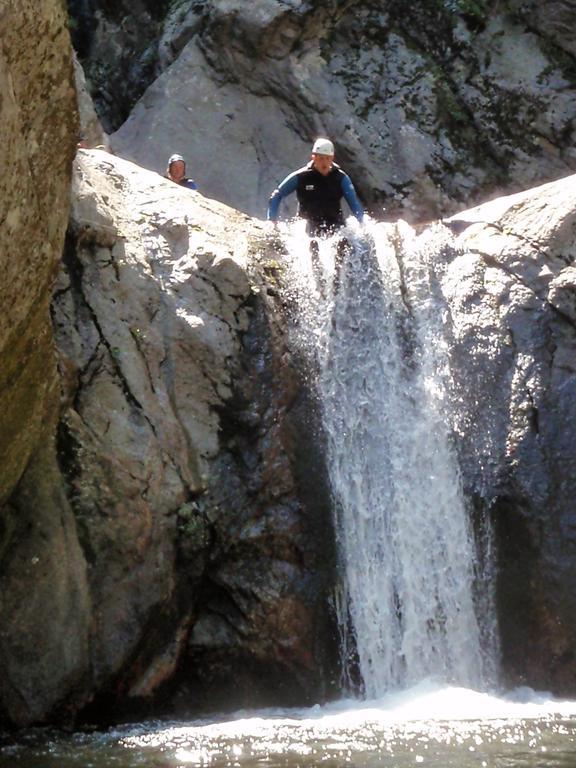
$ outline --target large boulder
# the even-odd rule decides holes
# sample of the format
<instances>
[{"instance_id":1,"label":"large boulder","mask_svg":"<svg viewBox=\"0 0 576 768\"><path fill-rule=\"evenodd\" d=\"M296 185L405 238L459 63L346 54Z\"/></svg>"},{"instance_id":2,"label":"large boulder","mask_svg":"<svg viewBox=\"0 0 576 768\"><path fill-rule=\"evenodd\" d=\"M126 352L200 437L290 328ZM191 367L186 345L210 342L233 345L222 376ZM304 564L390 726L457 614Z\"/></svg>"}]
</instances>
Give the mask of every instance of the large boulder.
<instances>
[{"instance_id":1,"label":"large boulder","mask_svg":"<svg viewBox=\"0 0 576 768\"><path fill-rule=\"evenodd\" d=\"M0 353L2 362L0 369L0 504L5 501L18 481L45 427L44 420L54 418L54 399L59 397L48 312L52 284L60 259L67 218L70 171L76 138L76 113L70 46L65 16L59 2L48 0L39 4L25 0L21 3L4 3L0 8L3 44L0 54L0 91L3 129L0 156L2 171L0 182L0 266L3 278L0 287Z\"/></svg>"},{"instance_id":2,"label":"large boulder","mask_svg":"<svg viewBox=\"0 0 576 768\"><path fill-rule=\"evenodd\" d=\"M86 636L83 627L86 599L83 564L76 538L74 519L67 505L56 465L53 439L59 414L59 384L49 311L53 284L60 261L68 215L71 167L77 139L77 119L70 44L64 11L60 0L24 0L0 4L2 43L0 51L0 100L2 107L2 140L0 144L0 268L3 276L0 282L0 571L0 679L0 718L22 723L30 722L63 702L61 697L78 683Z\"/></svg>"},{"instance_id":3,"label":"large boulder","mask_svg":"<svg viewBox=\"0 0 576 768\"><path fill-rule=\"evenodd\" d=\"M80 151L76 167L71 224L62 271L52 307L66 398L58 435L58 454L87 569L90 615L84 703L92 700L91 716L143 705L162 689L165 696L174 694L180 707L310 701L321 695L326 677L320 651L331 646L327 598L331 575L331 539L314 534L330 527L327 497L312 491L307 467L315 461L306 392L290 364L277 308L255 271L254 250L263 230L246 216L101 151Z\"/></svg>"},{"instance_id":4,"label":"large boulder","mask_svg":"<svg viewBox=\"0 0 576 768\"><path fill-rule=\"evenodd\" d=\"M334 578L328 497L318 450L313 441L314 410L288 351L282 327L282 306L265 284L261 227L239 213L102 151L80 151L76 160L70 226L52 305L60 374L58 382L48 326L37 332L47 342L41 372L54 398L41 449L34 450L19 483L15 477L2 513L0 560L2 578L0 656L0 722L17 725L74 718L81 714L99 720L162 705L181 708L311 702L325 695L334 680L335 646L328 596Z\"/></svg>"}]
</instances>

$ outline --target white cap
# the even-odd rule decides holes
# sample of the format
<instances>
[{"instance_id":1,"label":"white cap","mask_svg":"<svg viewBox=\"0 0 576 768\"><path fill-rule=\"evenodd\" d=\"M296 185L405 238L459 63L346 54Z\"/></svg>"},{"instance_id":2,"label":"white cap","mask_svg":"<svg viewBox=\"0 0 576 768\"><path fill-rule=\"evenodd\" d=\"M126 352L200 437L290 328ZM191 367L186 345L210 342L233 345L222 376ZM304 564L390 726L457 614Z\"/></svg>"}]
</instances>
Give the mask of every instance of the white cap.
<instances>
[{"instance_id":1,"label":"white cap","mask_svg":"<svg viewBox=\"0 0 576 768\"><path fill-rule=\"evenodd\" d=\"M318 138L314 143L312 150L313 154L327 155L334 156L334 145L329 139L325 138Z\"/></svg>"},{"instance_id":2,"label":"white cap","mask_svg":"<svg viewBox=\"0 0 576 768\"><path fill-rule=\"evenodd\" d=\"M169 166L174 162L180 161L184 162L184 158L182 155L178 154L174 154L172 155L171 155L168 161L168 166Z\"/></svg>"}]
</instances>

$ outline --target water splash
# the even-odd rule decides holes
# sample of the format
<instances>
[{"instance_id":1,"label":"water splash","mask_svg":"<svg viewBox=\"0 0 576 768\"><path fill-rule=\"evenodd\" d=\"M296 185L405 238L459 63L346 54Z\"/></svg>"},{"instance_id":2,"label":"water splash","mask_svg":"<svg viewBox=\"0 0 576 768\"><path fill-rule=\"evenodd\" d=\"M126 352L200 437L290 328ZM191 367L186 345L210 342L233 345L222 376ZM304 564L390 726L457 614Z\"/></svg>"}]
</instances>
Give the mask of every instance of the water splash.
<instances>
[{"instance_id":1,"label":"water splash","mask_svg":"<svg viewBox=\"0 0 576 768\"><path fill-rule=\"evenodd\" d=\"M363 235L351 227L342 232L352 246L345 261L338 290L335 296L333 264L337 237L320 244L321 277L318 281L311 270L307 238L294 230L287 239L290 256L289 284L298 308L297 342L313 362L327 445L328 468L334 501L343 582L339 605L343 638L353 639L342 649L348 670L356 664L368 699L429 678L471 687L483 687L494 673L492 640L474 598L474 585L480 566L455 454L450 443L449 404L446 400L447 355L433 298L425 289L425 266L414 249L411 287L404 281L405 260L398 260L400 250L406 258L408 232L389 225L371 225Z\"/></svg>"}]
</instances>

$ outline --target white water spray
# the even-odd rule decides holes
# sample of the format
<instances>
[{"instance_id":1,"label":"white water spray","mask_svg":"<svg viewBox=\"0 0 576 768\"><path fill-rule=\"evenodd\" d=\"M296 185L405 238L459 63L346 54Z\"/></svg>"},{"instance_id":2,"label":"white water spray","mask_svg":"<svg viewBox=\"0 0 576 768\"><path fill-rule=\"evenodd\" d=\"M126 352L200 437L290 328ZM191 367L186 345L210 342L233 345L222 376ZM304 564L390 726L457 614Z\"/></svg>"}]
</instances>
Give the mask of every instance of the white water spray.
<instances>
[{"instance_id":1,"label":"white water spray","mask_svg":"<svg viewBox=\"0 0 576 768\"><path fill-rule=\"evenodd\" d=\"M354 652L345 646L343 654L356 657L366 697L374 698L391 689L413 685L426 678L480 688L492 670L487 670L487 652L482 650L482 633L473 597L476 557L473 535L464 500L456 457L450 444L442 382L443 344L428 296L408 309L394 242L399 230L385 225L371 225L369 233L344 232L353 246L342 270L340 287L335 297L331 288L335 241L322 243L320 253L327 285L325 298L316 289L305 236L294 234L288 238L291 264L290 280L299 306L299 342L314 360L323 424L327 439L328 469L337 517L336 524L343 578L340 614L343 638L351 624Z\"/></svg>"}]
</instances>

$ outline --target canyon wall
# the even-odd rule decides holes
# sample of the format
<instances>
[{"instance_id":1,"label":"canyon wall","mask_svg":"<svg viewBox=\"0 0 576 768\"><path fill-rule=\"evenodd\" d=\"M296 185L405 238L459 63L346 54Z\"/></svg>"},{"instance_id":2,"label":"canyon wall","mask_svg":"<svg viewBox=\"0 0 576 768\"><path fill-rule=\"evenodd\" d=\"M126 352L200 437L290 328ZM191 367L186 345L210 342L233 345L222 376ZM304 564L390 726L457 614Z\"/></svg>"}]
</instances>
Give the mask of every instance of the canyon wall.
<instances>
[{"instance_id":1,"label":"canyon wall","mask_svg":"<svg viewBox=\"0 0 576 768\"><path fill-rule=\"evenodd\" d=\"M366 206L376 218L428 221L494 197L558 178L576 170L574 143L576 70L572 29L576 7L573 0L547 3L504 0L423 0L408 5L400 0L331 0L282 3L270 0L247 4L238 0L189 0L164 5L140 2L138 12L125 3L110 4L101 0L70 0L83 61L96 103L117 152L143 166L162 172L172 151L183 153L202 192L254 216L263 217L268 196L284 175L306 163L314 136L327 134L336 142L337 159L350 174ZM149 23L137 23L141 12Z\"/></svg>"}]
</instances>

